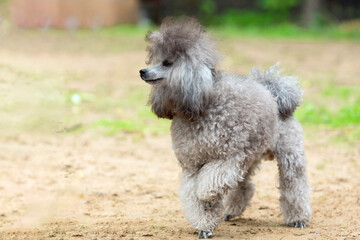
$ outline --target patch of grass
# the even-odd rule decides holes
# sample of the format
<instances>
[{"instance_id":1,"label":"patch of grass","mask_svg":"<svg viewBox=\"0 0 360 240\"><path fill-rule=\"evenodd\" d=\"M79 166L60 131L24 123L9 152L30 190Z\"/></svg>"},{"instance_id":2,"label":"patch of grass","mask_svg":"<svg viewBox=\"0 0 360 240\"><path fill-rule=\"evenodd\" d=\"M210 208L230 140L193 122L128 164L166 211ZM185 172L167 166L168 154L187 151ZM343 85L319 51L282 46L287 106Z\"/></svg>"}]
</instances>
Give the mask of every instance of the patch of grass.
<instances>
[{"instance_id":1,"label":"patch of grass","mask_svg":"<svg viewBox=\"0 0 360 240\"><path fill-rule=\"evenodd\" d=\"M307 39L347 39L360 40L360 31L355 29L356 30L344 30L336 26L329 27L323 28L315 28L305 29L293 24L289 23L279 24L265 27L259 26L241 26L243 27L228 25L229 26L213 27L209 27L209 30L215 34L224 37L235 38L240 36L253 37L280 38Z\"/></svg>"},{"instance_id":2,"label":"patch of grass","mask_svg":"<svg viewBox=\"0 0 360 240\"><path fill-rule=\"evenodd\" d=\"M314 126L331 130L337 130L338 134L335 135L332 140L342 142L344 141L354 143L360 140L360 87L339 85L332 83L327 83L321 92L321 102L314 99L310 96L308 98L299 108L295 113L295 117L305 126Z\"/></svg>"},{"instance_id":3,"label":"patch of grass","mask_svg":"<svg viewBox=\"0 0 360 240\"><path fill-rule=\"evenodd\" d=\"M351 127L355 125L360 125L360 104L355 104L347 106L343 106L336 110L331 110L328 108L323 106L319 106L314 103L310 102L304 102L302 106L296 111L295 115L297 119L301 122L305 124L318 124L327 126L332 128L345 127Z\"/></svg>"},{"instance_id":4,"label":"patch of grass","mask_svg":"<svg viewBox=\"0 0 360 240\"><path fill-rule=\"evenodd\" d=\"M239 26L232 24L223 24L219 26L208 26L207 29L214 34L223 37L227 37L234 38L242 36L255 37L278 38L313 39L349 39L360 40L360 31L357 29L349 29L351 30L344 29L338 26L330 26L319 28L311 28L305 29L288 22L283 23L273 24L263 26L261 25L247 25ZM102 28L98 30L80 30L75 34L88 35L94 35L116 37L120 37L124 36L129 37L140 37L142 40L148 31L157 30L157 26L140 27L135 25L117 25L117 26Z\"/></svg>"},{"instance_id":5,"label":"patch of grass","mask_svg":"<svg viewBox=\"0 0 360 240\"><path fill-rule=\"evenodd\" d=\"M131 133L135 132L142 131L144 130L144 126L139 124L136 124L134 121L130 120L101 120L96 122L92 125L95 127L101 127L105 129L105 133L108 134L114 134L118 132L119 131L123 131Z\"/></svg>"},{"instance_id":6,"label":"patch of grass","mask_svg":"<svg viewBox=\"0 0 360 240\"><path fill-rule=\"evenodd\" d=\"M316 165L316 169L319 170L324 170L325 168L325 164L323 163Z\"/></svg>"},{"instance_id":7,"label":"patch of grass","mask_svg":"<svg viewBox=\"0 0 360 240\"><path fill-rule=\"evenodd\" d=\"M152 228L155 229L162 229L160 230L166 229L166 226L164 226L152 225Z\"/></svg>"},{"instance_id":8,"label":"patch of grass","mask_svg":"<svg viewBox=\"0 0 360 240\"><path fill-rule=\"evenodd\" d=\"M311 95L309 100L304 101L301 107L296 111L295 115L303 124L321 124L326 126L335 128L338 127L348 127L360 124L360 87L354 86L345 86L332 83L327 83L321 91L322 98L322 102L312 102Z\"/></svg>"},{"instance_id":9,"label":"patch of grass","mask_svg":"<svg viewBox=\"0 0 360 240\"><path fill-rule=\"evenodd\" d=\"M299 121L305 124L321 124L332 128L345 127L350 127L360 125L360 87L352 86L347 86L337 85L329 82L321 92L323 100L321 103L312 102L310 98L304 102L295 113L295 115ZM335 102L336 106L328 104Z\"/></svg>"},{"instance_id":10,"label":"patch of grass","mask_svg":"<svg viewBox=\"0 0 360 240\"><path fill-rule=\"evenodd\" d=\"M132 133L140 133L145 134L147 133L155 135L161 135L169 132L170 126L170 121L164 120L156 120L159 122L151 121L152 118L156 119L154 115L151 119L141 118L134 119L106 120L101 120L97 121L90 126L100 129L107 135L113 135L119 132Z\"/></svg>"},{"instance_id":11,"label":"patch of grass","mask_svg":"<svg viewBox=\"0 0 360 240\"><path fill-rule=\"evenodd\" d=\"M106 119L102 119L94 122L90 127L99 129L106 134L111 135L117 134L119 132L161 135L169 132L171 122L169 120L159 119L151 111L150 107L146 105L149 92L150 91L147 86L142 87L136 86L125 86L121 100L117 100L111 104L116 108L116 115Z\"/></svg>"},{"instance_id":12,"label":"patch of grass","mask_svg":"<svg viewBox=\"0 0 360 240\"><path fill-rule=\"evenodd\" d=\"M216 4L211 0L205 0L203 2L199 17L204 23L228 36L236 36L238 35L256 37L272 37L307 38L360 39L360 31L358 27L358 23L354 21L350 24L351 26L336 25L324 14L317 14L316 18L310 28L302 28L294 21L296 18L290 10L301 3L297 0L289 1L266 1L262 0L256 1L257 9L230 9L221 14L216 14Z\"/></svg>"}]
</instances>

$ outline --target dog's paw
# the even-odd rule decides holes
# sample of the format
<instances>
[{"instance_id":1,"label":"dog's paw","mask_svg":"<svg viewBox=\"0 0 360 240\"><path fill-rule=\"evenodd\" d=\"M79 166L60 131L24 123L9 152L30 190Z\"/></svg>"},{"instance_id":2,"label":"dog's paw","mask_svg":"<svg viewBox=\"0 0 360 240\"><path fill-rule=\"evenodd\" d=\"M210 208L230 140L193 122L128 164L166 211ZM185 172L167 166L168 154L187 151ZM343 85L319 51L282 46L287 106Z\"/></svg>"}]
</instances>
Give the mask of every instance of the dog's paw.
<instances>
[{"instance_id":1,"label":"dog's paw","mask_svg":"<svg viewBox=\"0 0 360 240\"><path fill-rule=\"evenodd\" d=\"M212 231L202 231L202 229L199 233L198 238L200 239L204 239L211 238L213 234Z\"/></svg>"},{"instance_id":2,"label":"dog's paw","mask_svg":"<svg viewBox=\"0 0 360 240\"><path fill-rule=\"evenodd\" d=\"M305 228L306 226L306 222L302 221L298 221L294 222L288 225L291 227L298 228Z\"/></svg>"},{"instance_id":3,"label":"dog's paw","mask_svg":"<svg viewBox=\"0 0 360 240\"><path fill-rule=\"evenodd\" d=\"M227 214L226 215L225 213L224 220L225 221L229 221L236 216L233 215Z\"/></svg>"}]
</instances>

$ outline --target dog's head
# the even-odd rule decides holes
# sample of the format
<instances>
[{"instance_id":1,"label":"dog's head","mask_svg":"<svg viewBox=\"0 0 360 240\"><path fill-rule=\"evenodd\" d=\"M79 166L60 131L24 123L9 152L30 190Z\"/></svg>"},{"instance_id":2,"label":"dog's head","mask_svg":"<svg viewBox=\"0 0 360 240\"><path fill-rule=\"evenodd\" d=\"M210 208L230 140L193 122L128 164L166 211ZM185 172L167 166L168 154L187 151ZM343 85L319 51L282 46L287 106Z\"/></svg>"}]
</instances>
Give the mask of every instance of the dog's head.
<instances>
[{"instance_id":1,"label":"dog's head","mask_svg":"<svg viewBox=\"0 0 360 240\"><path fill-rule=\"evenodd\" d=\"M171 110L172 114L184 115L192 118L200 114L201 110L206 103L209 94L212 88L215 69L217 64L220 59L220 55L217 51L214 43L199 22L195 18L187 17L182 17L177 19L171 18L166 18L162 23L159 31L151 32L146 36L146 40L149 44L147 50L149 54L147 60L147 64L153 64L148 68L140 70L140 76L146 82L152 85L160 93L168 97L161 100L156 101L159 97L153 95L151 102L155 113L161 117L165 117L160 113ZM161 110L157 111L158 107Z\"/></svg>"},{"instance_id":2,"label":"dog's head","mask_svg":"<svg viewBox=\"0 0 360 240\"><path fill-rule=\"evenodd\" d=\"M140 75L143 80L148 83L153 85L176 84L180 84L186 78L192 78L191 74L202 75L209 75L204 77L210 77L211 71L215 69L216 65L219 60L219 55L214 45L209 36L199 22L195 18L187 17L183 17L176 19L168 17L161 23L160 31L150 32L146 37L146 41L150 43L147 49L148 54L147 64L151 64L154 66L140 70Z\"/></svg>"}]
</instances>

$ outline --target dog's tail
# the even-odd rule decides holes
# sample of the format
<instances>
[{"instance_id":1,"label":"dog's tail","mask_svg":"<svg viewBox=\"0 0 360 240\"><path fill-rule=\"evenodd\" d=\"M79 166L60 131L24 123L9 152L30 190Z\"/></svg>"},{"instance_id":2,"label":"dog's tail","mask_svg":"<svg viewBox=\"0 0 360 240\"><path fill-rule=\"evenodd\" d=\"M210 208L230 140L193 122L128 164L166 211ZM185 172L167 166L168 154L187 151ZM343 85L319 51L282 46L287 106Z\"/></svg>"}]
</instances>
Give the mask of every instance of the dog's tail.
<instances>
[{"instance_id":1,"label":"dog's tail","mask_svg":"<svg viewBox=\"0 0 360 240\"><path fill-rule=\"evenodd\" d=\"M281 71L278 67L280 63L276 63L276 64L270 67L269 70L264 71L258 68L253 68L250 76L254 79L266 87L272 94L276 100L278 107L281 118L286 118L292 115L296 108L300 105L301 101L302 90L299 85L297 78L292 76L281 76Z\"/></svg>"}]
</instances>

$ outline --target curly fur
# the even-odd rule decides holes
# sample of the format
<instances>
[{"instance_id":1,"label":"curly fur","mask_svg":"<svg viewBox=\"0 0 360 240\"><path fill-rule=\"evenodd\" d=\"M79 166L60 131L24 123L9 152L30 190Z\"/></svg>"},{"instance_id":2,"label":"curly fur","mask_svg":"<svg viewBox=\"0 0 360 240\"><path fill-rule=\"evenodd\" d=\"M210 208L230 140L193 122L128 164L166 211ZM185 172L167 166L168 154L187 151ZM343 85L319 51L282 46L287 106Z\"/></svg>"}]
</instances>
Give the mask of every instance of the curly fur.
<instances>
[{"instance_id":1,"label":"curly fur","mask_svg":"<svg viewBox=\"0 0 360 240\"><path fill-rule=\"evenodd\" d=\"M149 102L154 112L158 117L172 119L171 132L174 152L183 170L181 181L180 193L185 215L193 227L202 231L213 231L225 215L237 216L242 213L253 195L254 188L250 178L261 159L273 154L278 162L280 176L281 208L286 224L305 223L311 219L311 210L308 199L309 191L306 175L306 166L301 127L292 114L300 102L301 92L293 78L280 75L280 71L274 66L267 71L254 69L250 76L231 75L218 70L217 64L221 58L212 40L196 19L183 17L179 19L167 18L162 24L159 32L152 32L145 38L150 44L148 62L156 66L143 70L143 80L158 82L153 87ZM168 67L161 63L165 60L172 60L172 65Z\"/></svg>"},{"instance_id":2,"label":"curly fur","mask_svg":"<svg viewBox=\"0 0 360 240\"><path fill-rule=\"evenodd\" d=\"M266 87L272 94L276 100L278 107L279 112L282 117L286 118L292 115L296 108L300 105L302 92L299 88L299 83L296 77L288 76L281 76L282 71L278 69L278 63L273 66L267 71L262 71L258 68L253 68L250 77L251 77Z\"/></svg>"}]
</instances>

